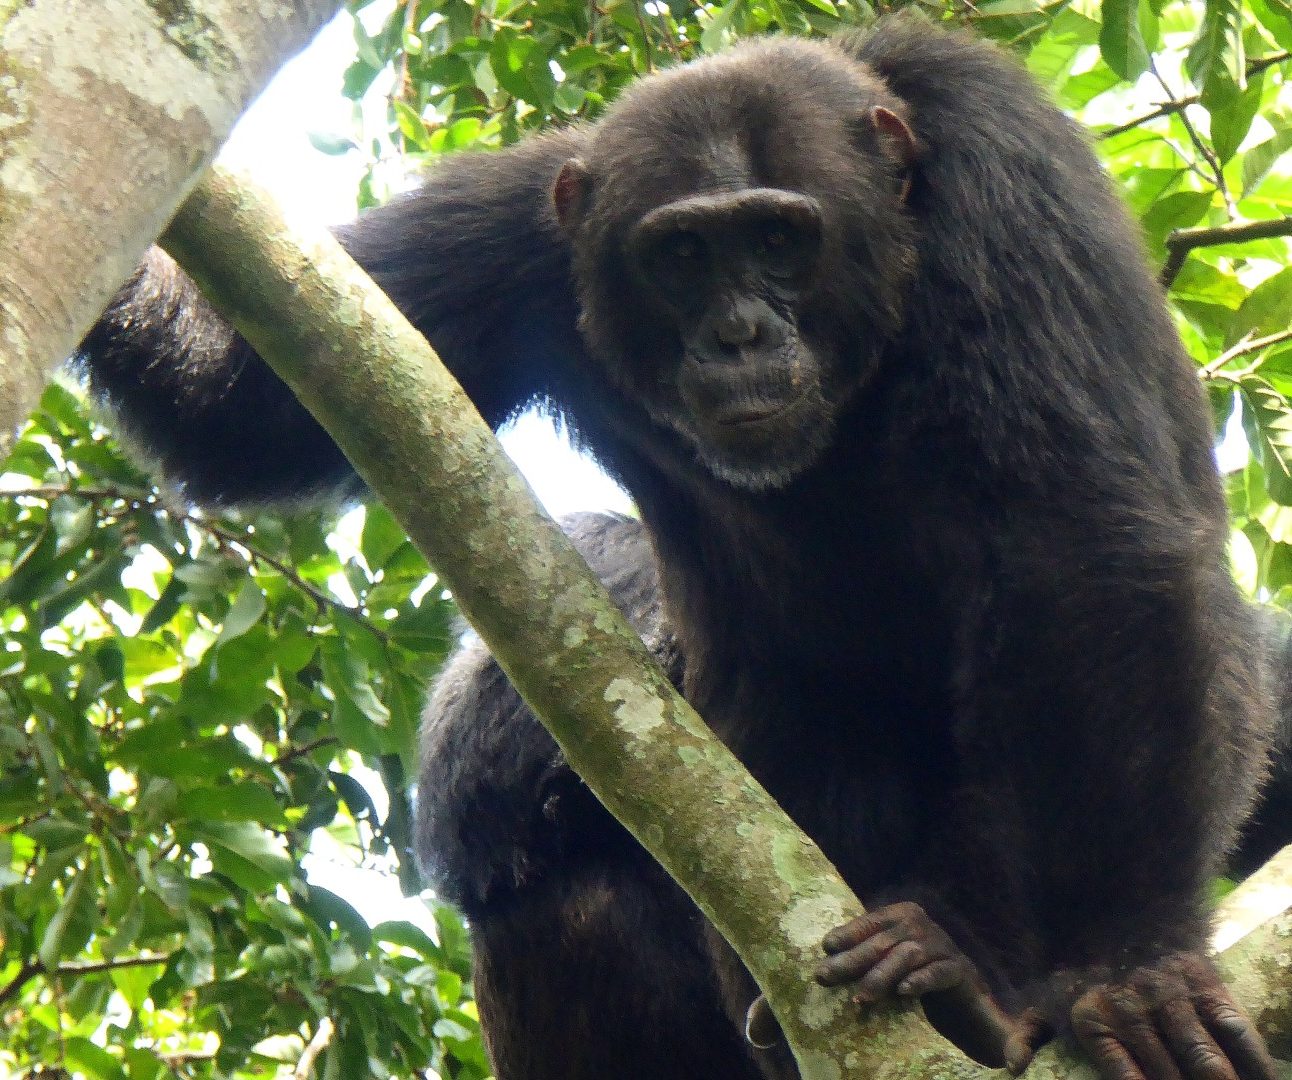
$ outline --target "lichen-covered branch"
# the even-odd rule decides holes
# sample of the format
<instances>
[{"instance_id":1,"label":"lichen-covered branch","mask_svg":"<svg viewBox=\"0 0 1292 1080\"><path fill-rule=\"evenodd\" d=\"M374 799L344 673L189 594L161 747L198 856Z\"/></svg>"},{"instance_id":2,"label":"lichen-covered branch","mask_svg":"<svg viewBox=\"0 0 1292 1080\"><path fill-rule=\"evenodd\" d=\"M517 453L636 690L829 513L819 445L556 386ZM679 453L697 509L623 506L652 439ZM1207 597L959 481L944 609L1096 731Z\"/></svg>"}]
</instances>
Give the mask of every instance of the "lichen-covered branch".
<instances>
[{"instance_id":1,"label":"lichen-covered branch","mask_svg":"<svg viewBox=\"0 0 1292 1080\"><path fill-rule=\"evenodd\" d=\"M49 368L73 348L198 178L243 110L287 57L301 48L340 6L339 0L264 0L252 5L230 0L101 0L76 4L61 0L0 4L0 237L0 457L8 450L14 430L34 405Z\"/></svg>"}]
</instances>

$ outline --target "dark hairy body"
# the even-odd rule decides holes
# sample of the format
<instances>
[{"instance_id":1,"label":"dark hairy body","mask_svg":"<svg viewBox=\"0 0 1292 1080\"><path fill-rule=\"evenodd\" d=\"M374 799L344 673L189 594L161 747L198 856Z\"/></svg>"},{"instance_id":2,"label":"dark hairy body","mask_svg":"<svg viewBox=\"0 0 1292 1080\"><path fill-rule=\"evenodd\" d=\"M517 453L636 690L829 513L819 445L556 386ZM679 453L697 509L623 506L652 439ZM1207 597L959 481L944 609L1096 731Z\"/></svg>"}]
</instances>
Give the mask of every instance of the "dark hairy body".
<instances>
[{"instance_id":1,"label":"dark hairy body","mask_svg":"<svg viewBox=\"0 0 1292 1080\"><path fill-rule=\"evenodd\" d=\"M1080 134L993 48L899 19L831 44L775 39L645 80L595 125L444 163L419 190L343 228L340 238L430 340L495 426L536 398L562 413L639 504L644 530L618 539L651 549L623 572L656 573L674 670L691 702L833 861L873 913L828 936L819 980L850 985L863 1003L892 993L919 996L936 1025L981 1060L1018 1068L1050 1029L1075 1034L1110 1080L1271 1078L1269 1055L1204 958L1206 883L1220 868L1264 772L1275 693L1260 662L1261 630L1225 570L1226 521L1203 400L1129 222ZM497 724L430 726L420 796L428 860L476 926L477 992L499 1078L795 1075L782 1046L746 1051L737 1033L757 988L692 907L549 754L509 758ZM162 255L153 255L82 345L92 384L193 499L223 501L291 498L352 483L339 453L250 349L211 312ZM431 715L472 715L503 700L477 678L445 683Z\"/></svg>"}]
</instances>

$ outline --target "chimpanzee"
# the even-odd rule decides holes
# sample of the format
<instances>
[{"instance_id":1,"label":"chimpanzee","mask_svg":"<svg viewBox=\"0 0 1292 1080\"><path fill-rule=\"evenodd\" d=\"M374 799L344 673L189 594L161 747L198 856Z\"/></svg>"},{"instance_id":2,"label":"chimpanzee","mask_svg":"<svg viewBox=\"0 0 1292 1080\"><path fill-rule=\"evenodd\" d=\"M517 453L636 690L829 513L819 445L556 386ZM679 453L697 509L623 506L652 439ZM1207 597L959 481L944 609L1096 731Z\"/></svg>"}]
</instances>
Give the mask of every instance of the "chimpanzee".
<instances>
[{"instance_id":1,"label":"chimpanzee","mask_svg":"<svg viewBox=\"0 0 1292 1080\"><path fill-rule=\"evenodd\" d=\"M490 1051L501 1076L544 1077L567 1075L531 1036L536 1031L569 1032L568 1003L611 993L633 1020L615 1029L615 1037L580 1043L577 1075L622 1075L635 1066L642 1077L747 1077L748 1065L730 1044L731 1025L714 1018L712 980L703 966L693 966L700 913L586 789L477 637L467 636L440 673L423 722L417 847L440 894L469 916L477 966L477 994L491 1004ZM561 525L675 684L681 687L683 663L666 616L653 559L642 523L612 515L584 513L563 518ZM1278 704L1272 767L1257 804L1228 860L1228 875L1244 878L1292 840L1292 628L1270 616L1266 648L1249 658L1276 687ZM576 938L535 935L535 926L580 927ZM591 894L600 899L575 922L567 915ZM573 941L593 945L576 951Z\"/></svg>"},{"instance_id":2,"label":"chimpanzee","mask_svg":"<svg viewBox=\"0 0 1292 1080\"><path fill-rule=\"evenodd\" d=\"M494 425L536 399L561 412L637 501L690 701L832 860L872 912L826 937L820 981L849 984L862 1004L893 994L919 997L937 1026L982 1060L1019 1069L1049 1027L1076 1037L1108 1080L1272 1080L1272 1059L1205 959L1205 892L1264 773L1274 694L1256 663L1261 631L1226 573L1226 520L1203 399L1130 222L1079 131L996 49L915 19L895 19L825 44L773 37L642 80L596 123L442 163L419 190L361 218L339 236L429 339ZM598 823L587 832L552 830L586 798L567 775L485 754L503 772L489 798L520 799L528 843L509 842L482 809L478 852L441 851L447 883L500 912L477 943L479 1001L501 1078L795 1074L782 1044L692 1070L649 1043L718 1028L724 1055L757 991L746 971L665 880ZM83 344L91 384L192 499L219 501L278 499L348 484L345 461L292 396L161 255L153 254ZM432 761L423 782L424 837L471 792L450 765ZM549 983L509 967L523 948L548 958Z\"/></svg>"}]
</instances>

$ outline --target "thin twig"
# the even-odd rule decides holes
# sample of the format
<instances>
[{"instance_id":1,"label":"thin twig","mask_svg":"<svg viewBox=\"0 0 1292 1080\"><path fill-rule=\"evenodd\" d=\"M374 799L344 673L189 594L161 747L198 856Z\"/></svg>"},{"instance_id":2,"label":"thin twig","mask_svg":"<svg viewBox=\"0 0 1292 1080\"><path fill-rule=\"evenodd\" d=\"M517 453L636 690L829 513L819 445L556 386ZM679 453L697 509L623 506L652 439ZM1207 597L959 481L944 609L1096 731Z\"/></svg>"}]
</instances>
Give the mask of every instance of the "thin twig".
<instances>
[{"instance_id":1,"label":"thin twig","mask_svg":"<svg viewBox=\"0 0 1292 1080\"><path fill-rule=\"evenodd\" d=\"M49 973L38 960L30 959L24 961L15 975L0 991L0 1007L15 997L26 983L43 972L53 978L76 978L91 974L141 966L164 964L170 960L169 956L164 954L144 954L138 956L104 961L60 964Z\"/></svg>"},{"instance_id":2,"label":"thin twig","mask_svg":"<svg viewBox=\"0 0 1292 1080\"><path fill-rule=\"evenodd\" d=\"M60 976L75 977L115 970L150 965L163 965L169 962L170 958L169 954L142 954L135 956L110 960L91 962L59 964L53 974Z\"/></svg>"},{"instance_id":3,"label":"thin twig","mask_svg":"<svg viewBox=\"0 0 1292 1080\"><path fill-rule=\"evenodd\" d=\"M407 39L414 34L416 14L418 5L417 0L405 0L404 29L406 37L405 42L401 43L401 52L399 86L398 93L400 97L406 99L411 89L411 75L409 67L409 54L406 47Z\"/></svg>"},{"instance_id":4,"label":"thin twig","mask_svg":"<svg viewBox=\"0 0 1292 1080\"><path fill-rule=\"evenodd\" d=\"M1228 215L1232 219L1237 213L1223 173L1223 168L1215 151L1203 141L1188 115L1187 109L1180 109L1177 114L1195 150L1206 162L1211 171L1210 179L1224 200ZM1177 101L1178 99L1165 79L1160 73L1155 63L1150 60L1149 69L1155 79L1166 94L1169 101Z\"/></svg>"},{"instance_id":5,"label":"thin twig","mask_svg":"<svg viewBox=\"0 0 1292 1080\"><path fill-rule=\"evenodd\" d=\"M1246 336L1215 359L1199 369L1198 376L1204 380L1215 377L1236 380L1254 372L1259 363L1249 368L1235 372L1222 372L1220 369L1230 362L1240 357L1261 351L1273 345L1292 340L1292 328L1259 338Z\"/></svg>"},{"instance_id":6,"label":"thin twig","mask_svg":"<svg viewBox=\"0 0 1292 1080\"><path fill-rule=\"evenodd\" d=\"M1168 255L1160 275L1161 284L1168 288L1178 275L1190 251L1200 247L1292 236L1292 216L1267 220L1241 223L1232 223L1219 226L1178 229L1169 234L1165 243Z\"/></svg>"},{"instance_id":7,"label":"thin twig","mask_svg":"<svg viewBox=\"0 0 1292 1080\"><path fill-rule=\"evenodd\" d=\"M1292 50L1288 50L1249 61L1246 67L1246 76L1250 77L1268 68L1292 59Z\"/></svg>"},{"instance_id":8,"label":"thin twig","mask_svg":"<svg viewBox=\"0 0 1292 1080\"><path fill-rule=\"evenodd\" d=\"M301 746L290 749L274 759L273 764L280 765L307 755L317 749L329 745L338 743L340 739L330 736L321 737Z\"/></svg>"},{"instance_id":9,"label":"thin twig","mask_svg":"<svg viewBox=\"0 0 1292 1080\"><path fill-rule=\"evenodd\" d=\"M1158 106L1151 111L1136 117L1124 123L1100 132L1096 137L1101 140L1112 138L1154 120L1183 110L1192 105L1200 103L1201 95L1196 93L1168 101ZM1246 68L1246 74L1249 78L1271 67L1292 59L1292 51L1284 51L1249 61Z\"/></svg>"},{"instance_id":10,"label":"thin twig","mask_svg":"<svg viewBox=\"0 0 1292 1080\"><path fill-rule=\"evenodd\" d=\"M0 836L4 836L14 832L22 831L34 823L53 815L53 810L45 810L21 819L17 821L0 827Z\"/></svg>"},{"instance_id":11,"label":"thin twig","mask_svg":"<svg viewBox=\"0 0 1292 1080\"><path fill-rule=\"evenodd\" d=\"M334 1025L329 1017L324 1016L319 1022L313 1036L305 1048L292 1075L294 1080L308 1080L312 1075L315 1063L318 1057L331 1041L334 1033Z\"/></svg>"},{"instance_id":12,"label":"thin twig","mask_svg":"<svg viewBox=\"0 0 1292 1080\"><path fill-rule=\"evenodd\" d=\"M1151 111L1136 117L1124 123L1100 132L1096 137L1101 140L1108 139L1127 132L1153 120L1182 110L1192 104L1198 103L1199 95L1190 95L1189 97L1164 103Z\"/></svg>"},{"instance_id":13,"label":"thin twig","mask_svg":"<svg viewBox=\"0 0 1292 1080\"><path fill-rule=\"evenodd\" d=\"M364 618L361 610L350 606L319 589L304 579L289 565L255 547L248 536L223 527L203 518L183 514L185 520L190 521L199 529L207 532L226 545L232 545L243 550L237 552L240 558L249 563L262 563L286 579L311 598L321 610L335 610L359 621L377 637L385 643L389 643L389 637L383 630Z\"/></svg>"},{"instance_id":14,"label":"thin twig","mask_svg":"<svg viewBox=\"0 0 1292 1080\"><path fill-rule=\"evenodd\" d=\"M652 73L656 70L651 39L645 18L643 0L635 0L634 5L636 17L642 37L647 69L647 71Z\"/></svg>"},{"instance_id":15,"label":"thin twig","mask_svg":"<svg viewBox=\"0 0 1292 1080\"><path fill-rule=\"evenodd\" d=\"M39 964L33 960L28 960L23 962L15 976L0 990L0 1006L2 1006L17 995L25 984L41 970Z\"/></svg>"}]
</instances>

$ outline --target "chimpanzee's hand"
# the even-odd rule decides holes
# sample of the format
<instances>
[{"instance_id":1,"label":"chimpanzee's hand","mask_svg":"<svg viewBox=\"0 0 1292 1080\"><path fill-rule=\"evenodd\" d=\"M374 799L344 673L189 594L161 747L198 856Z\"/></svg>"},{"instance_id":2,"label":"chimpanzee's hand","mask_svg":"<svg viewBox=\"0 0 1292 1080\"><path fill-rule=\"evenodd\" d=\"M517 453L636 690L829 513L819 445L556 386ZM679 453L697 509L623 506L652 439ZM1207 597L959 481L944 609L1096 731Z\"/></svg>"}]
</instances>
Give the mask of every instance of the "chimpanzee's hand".
<instances>
[{"instance_id":1,"label":"chimpanzee's hand","mask_svg":"<svg viewBox=\"0 0 1292 1080\"><path fill-rule=\"evenodd\" d=\"M855 985L853 1000L860 1004L870 1004L886 996L919 997L929 1021L942 1034L976 1061L994 1067L1006 1066L1015 1075L1023 1071L1038 1047L1050 1037L1051 1029L1034 1010L1013 1018L999 1007L975 966L917 903L903 902L876 909L828 933L822 945L829 957L819 965L815 976L823 986Z\"/></svg>"},{"instance_id":2,"label":"chimpanzee's hand","mask_svg":"<svg viewBox=\"0 0 1292 1080\"><path fill-rule=\"evenodd\" d=\"M1056 985L1070 1003L1070 1022L1075 1038L1091 1057L1104 1080L1272 1080L1278 1075L1264 1041L1248 1018L1240 1011L1209 961L1197 953L1177 953L1113 978L1105 970L1066 972L1056 976Z\"/></svg>"}]
</instances>

